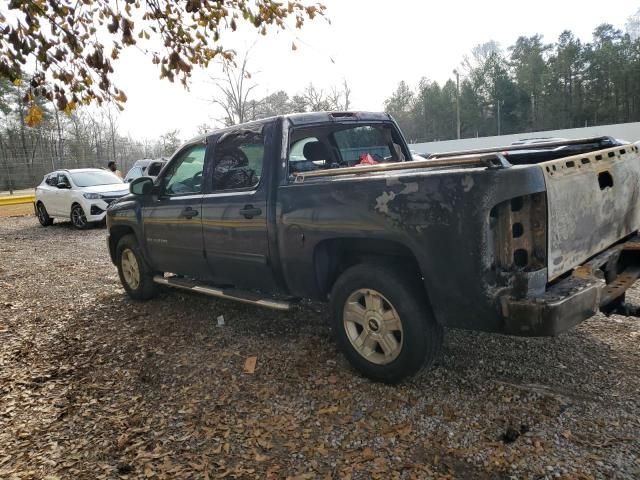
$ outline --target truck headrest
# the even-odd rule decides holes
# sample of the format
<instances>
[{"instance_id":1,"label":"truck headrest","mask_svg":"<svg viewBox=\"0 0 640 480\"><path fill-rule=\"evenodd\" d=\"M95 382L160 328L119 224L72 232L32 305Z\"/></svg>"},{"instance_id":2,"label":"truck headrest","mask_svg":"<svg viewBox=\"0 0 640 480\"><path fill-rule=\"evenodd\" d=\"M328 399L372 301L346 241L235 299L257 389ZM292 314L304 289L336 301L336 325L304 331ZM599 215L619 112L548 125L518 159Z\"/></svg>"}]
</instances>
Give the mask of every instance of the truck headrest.
<instances>
[{"instance_id":1,"label":"truck headrest","mask_svg":"<svg viewBox=\"0 0 640 480\"><path fill-rule=\"evenodd\" d=\"M319 161L323 160L327 161L331 159L330 158L328 151L325 145L319 141L313 141L305 144L303 150L303 154L305 158L310 161Z\"/></svg>"}]
</instances>

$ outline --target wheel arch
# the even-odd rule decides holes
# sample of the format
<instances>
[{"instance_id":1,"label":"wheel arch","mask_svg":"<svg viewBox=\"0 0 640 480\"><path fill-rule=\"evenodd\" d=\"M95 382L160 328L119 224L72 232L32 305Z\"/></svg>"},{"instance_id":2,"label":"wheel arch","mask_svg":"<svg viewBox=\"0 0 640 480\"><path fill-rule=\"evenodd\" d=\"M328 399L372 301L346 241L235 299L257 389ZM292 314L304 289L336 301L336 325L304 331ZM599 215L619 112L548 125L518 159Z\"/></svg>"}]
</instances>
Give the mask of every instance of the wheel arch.
<instances>
[{"instance_id":1,"label":"wheel arch","mask_svg":"<svg viewBox=\"0 0 640 480\"><path fill-rule=\"evenodd\" d=\"M314 274L320 297L325 299L339 276L350 267L362 263L370 263L386 265L401 270L407 275L414 276L428 300L428 294L424 283L423 274L418 259L411 249L402 243L397 241L383 239L357 238L346 237L328 239L318 243L315 248L313 258Z\"/></svg>"},{"instance_id":2,"label":"wheel arch","mask_svg":"<svg viewBox=\"0 0 640 480\"><path fill-rule=\"evenodd\" d=\"M108 241L109 253L113 264L117 263L116 262L116 252L117 246L121 239L126 235L131 234L137 237L134 230L131 226L123 225L117 225L110 228L109 232Z\"/></svg>"}]
</instances>

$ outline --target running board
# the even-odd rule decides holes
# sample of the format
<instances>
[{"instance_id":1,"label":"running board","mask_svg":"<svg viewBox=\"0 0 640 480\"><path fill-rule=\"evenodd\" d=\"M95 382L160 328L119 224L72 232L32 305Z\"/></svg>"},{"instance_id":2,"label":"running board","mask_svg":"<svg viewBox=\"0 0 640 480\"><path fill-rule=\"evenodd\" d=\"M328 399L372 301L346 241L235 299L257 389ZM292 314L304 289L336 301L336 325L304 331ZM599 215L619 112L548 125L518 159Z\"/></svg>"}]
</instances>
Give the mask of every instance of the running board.
<instances>
[{"instance_id":1,"label":"running board","mask_svg":"<svg viewBox=\"0 0 640 480\"><path fill-rule=\"evenodd\" d=\"M255 293L230 288L226 289L220 288L198 283L192 280L183 278L173 277L166 278L160 275L153 276L153 281L158 284L185 290L203 294L210 296L259 306L282 311L287 311L291 309L291 303L286 301L267 298Z\"/></svg>"}]
</instances>

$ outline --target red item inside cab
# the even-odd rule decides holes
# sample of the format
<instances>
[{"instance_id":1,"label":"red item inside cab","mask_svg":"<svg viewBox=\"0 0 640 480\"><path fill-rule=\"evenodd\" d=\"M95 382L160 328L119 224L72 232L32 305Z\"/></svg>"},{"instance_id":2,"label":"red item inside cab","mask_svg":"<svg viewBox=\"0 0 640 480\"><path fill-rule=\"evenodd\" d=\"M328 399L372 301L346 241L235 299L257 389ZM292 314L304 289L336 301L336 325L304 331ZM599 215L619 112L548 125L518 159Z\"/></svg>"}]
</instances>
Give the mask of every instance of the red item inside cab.
<instances>
[{"instance_id":1,"label":"red item inside cab","mask_svg":"<svg viewBox=\"0 0 640 480\"><path fill-rule=\"evenodd\" d=\"M380 163L374 159L369 153L366 153L359 156L359 163L356 165L374 165Z\"/></svg>"}]
</instances>

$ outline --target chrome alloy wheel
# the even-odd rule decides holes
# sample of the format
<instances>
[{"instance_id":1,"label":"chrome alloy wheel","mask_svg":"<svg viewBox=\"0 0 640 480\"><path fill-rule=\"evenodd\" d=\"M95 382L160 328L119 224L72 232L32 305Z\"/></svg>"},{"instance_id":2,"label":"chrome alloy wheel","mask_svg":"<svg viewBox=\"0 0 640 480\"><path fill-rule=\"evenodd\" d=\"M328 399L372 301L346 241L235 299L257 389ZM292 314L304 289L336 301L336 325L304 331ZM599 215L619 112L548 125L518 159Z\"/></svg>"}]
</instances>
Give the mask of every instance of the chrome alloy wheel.
<instances>
[{"instance_id":1,"label":"chrome alloy wheel","mask_svg":"<svg viewBox=\"0 0 640 480\"><path fill-rule=\"evenodd\" d=\"M131 249L127 248L122 251L121 258L121 266L124 279L132 290L136 290L140 284L140 270L138 262L135 255Z\"/></svg>"},{"instance_id":2,"label":"chrome alloy wheel","mask_svg":"<svg viewBox=\"0 0 640 480\"><path fill-rule=\"evenodd\" d=\"M73 208L71 215L72 224L78 228L84 228L87 224L87 220L84 212L82 208L78 205Z\"/></svg>"},{"instance_id":3,"label":"chrome alloy wheel","mask_svg":"<svg viewBox=\"0 0 640 480\"><path fill-rule=\"evenodd\" d=\"M358 289L349 296L345 304L343 312L343 325L350 343L359 354L370 362L380 365L385 365L396 359L402 350L403 338L402 323L398 313L392 304L380 293L371 289Z\"/></svg>"}]
</instances>

